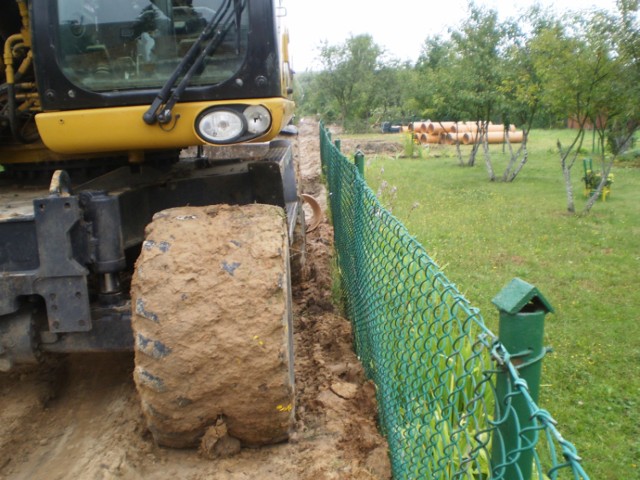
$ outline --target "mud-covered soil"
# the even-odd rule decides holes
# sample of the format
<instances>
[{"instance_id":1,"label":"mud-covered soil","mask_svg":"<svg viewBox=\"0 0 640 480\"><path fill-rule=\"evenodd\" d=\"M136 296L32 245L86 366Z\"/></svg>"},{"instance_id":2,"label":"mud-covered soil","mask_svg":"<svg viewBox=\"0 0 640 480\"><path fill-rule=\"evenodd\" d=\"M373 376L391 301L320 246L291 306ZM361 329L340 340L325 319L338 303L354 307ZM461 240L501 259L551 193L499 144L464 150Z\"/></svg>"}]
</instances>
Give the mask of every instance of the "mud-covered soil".
<instances>
[{"instance_id":1,"label":"mud-covered soil","mask_svg":"<svg viewBox=\"0 0 640 480\"><path fill-rule=\"evenodd\" d=\"M347 155L351 155L360 150L367 158L378 155L391 156L401 156L405 150L401 143L396 141L376 140L348 139L343 139L341 142L341 151Z\"/></svg>"},{"instance_id":2,"label":"mud-covered soil","mask_svg":"<svg viewBox=\"0 0 640 480\"><path fill-rule=\"evenodd\" d=\"M231 479L388 479L390 474L386 443L376 430L375 386L365 380L361 366L353 352L350 326L332 304L331 283L332 230L325 218L318 228L307 236L308 278L293 287L296 402L295 429L288 442L258 449L244 449L228 458L210 460L205 453L195 450L174 450L156 446L146 428L133 380L133 354L111 354L73 355L50 362L40 368L0 375L0 479ZM324 208L327 200L321 183L317 123L302 121L294 141L302 180L302 192L314 194Z\"/></svg>"}]
</instances>

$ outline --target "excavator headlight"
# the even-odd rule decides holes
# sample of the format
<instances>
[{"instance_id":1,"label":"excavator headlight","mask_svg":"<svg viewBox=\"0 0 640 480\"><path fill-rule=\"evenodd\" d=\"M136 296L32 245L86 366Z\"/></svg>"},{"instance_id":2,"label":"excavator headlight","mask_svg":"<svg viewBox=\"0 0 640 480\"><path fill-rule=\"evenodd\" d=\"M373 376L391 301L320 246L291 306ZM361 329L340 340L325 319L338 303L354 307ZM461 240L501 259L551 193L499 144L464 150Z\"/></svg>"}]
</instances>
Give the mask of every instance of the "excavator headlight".
<instances>
[{"instance_id":1,"label":"excavator headlight","mask_svg":"<svg viewBox=\"0 0 640 480\"><path fill-rule=\"evenodd\" d=\"M204 112L196 119L196 129L198 134L206 141L212 143L230 143L235 141L242 137L247 131L247 121L244 115L236 110L225 108L214 108Z\"/></svg>"},{"instance_id":2,"label":"excavator headlight","mask_svg":"<svg viewBox=\"0 0 640 480\"><path fill-rule=\"evenodd\" d=\"M261 105L251 105L246 108L243 113L247 123L248 132L256 135L260 135L266 132L271 127L271 116L268 109Z\"/></svg>"}]
</instances>

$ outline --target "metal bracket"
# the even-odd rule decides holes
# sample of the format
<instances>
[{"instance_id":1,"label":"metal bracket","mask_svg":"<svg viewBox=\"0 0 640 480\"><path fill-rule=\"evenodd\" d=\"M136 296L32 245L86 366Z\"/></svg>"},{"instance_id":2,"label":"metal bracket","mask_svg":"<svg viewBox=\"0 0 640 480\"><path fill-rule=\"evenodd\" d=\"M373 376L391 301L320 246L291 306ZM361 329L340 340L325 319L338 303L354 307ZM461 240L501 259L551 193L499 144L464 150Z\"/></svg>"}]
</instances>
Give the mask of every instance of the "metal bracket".
<instances>
[{"instance_id":1,"label":"metal bracket","mask_svg":"<svg viewBox=\"0 0 640 480\"><path fill-rule=\"evenodd\" d=\"M91 319L86 278L89 271L73 258L71 231L82 219L77 197L49 197L34 201L34 216L40 263L38 275L34 285L34 290L45 299L50 330L54 332L87 331L91 329Z\"/></svg>"}]
</instances>

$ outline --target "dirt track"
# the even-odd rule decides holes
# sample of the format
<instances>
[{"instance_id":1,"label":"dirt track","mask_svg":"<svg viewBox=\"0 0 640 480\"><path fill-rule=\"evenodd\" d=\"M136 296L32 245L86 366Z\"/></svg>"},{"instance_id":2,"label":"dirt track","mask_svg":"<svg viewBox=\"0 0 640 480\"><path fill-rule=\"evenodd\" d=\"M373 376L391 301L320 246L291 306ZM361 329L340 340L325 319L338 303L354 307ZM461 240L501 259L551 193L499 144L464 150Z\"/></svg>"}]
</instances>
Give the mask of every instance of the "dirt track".
<instances>
[{"instance_id":1,"label":"dirt track","mask_svg":"<svg viewBox=\"0 0 640 480\"><path fill-rule=\"evenodd\" d=\"M364 379L363 372L351 348L350 324L332 306L330 268L333 231L325 220L307 239L309 274L307 280L294 287L295 367L297 396L296 429L288 443L255 450L245 449L231 458L210 460L194 450L173 450L157 447L146 430L132 378L133 354L73 355L41 369L0 375L0 479L221 479L386 479L391 477L385 441L376 431L375 387ZM303 185L302 190L319 198L326 206L320 173L317 123L302 121L299 135L294 141Z\"/></svg>"}]
</instances>

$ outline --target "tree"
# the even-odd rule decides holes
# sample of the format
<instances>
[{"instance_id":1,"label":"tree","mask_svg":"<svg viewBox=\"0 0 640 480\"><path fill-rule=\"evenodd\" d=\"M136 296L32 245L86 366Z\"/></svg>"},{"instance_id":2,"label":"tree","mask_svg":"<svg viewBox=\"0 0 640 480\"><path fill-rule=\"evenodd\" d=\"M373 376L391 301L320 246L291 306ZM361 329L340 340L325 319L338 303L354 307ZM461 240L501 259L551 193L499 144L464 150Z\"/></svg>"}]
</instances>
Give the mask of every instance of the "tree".
<instances>
[{"instance_id":1,"label":"tree","mask_svg":"<svg viewBox=\"0 0 640 480\"><path fill-rule=\"evenodd\" d=\"M472 55L462 44L466 42L465 33L461 31L451 33L448 38L430 37L425 42L416 68L420 77L421 99L423 106L424 117L445 121L461 122L472 119L477 121L475 132L481 131L480 125L485 125L481 120L484 116L478 111L478 89L474 82L474 76L470 62ZM465 161L459 141L455 143L456 151L460 166L474 166L477 152L480 146L479 140L472 143L471 153ZM480 16L483 12L476 11Z\"/></svg>"},{"instance_id":2,"label":"tree","mask_svg":"<svg viewBox=\"0 0 640 480\"><path fill-rule=\"evenodd\" d=\"M319 90L319 94L324 96L336 105L339 113L339 119L347 128L356 124L359 119L367 118L371 107L371 99L376 96L375 87L375 73L379 65L379 59L383 52L369 34L349 37L343 44L335 45L323 44L320 50L320 60L324 70L318 74L316 86Z\"/></svg>"},{"instance_id":3,"label":"tree","mask_svg":"<svg viewBox=\"0 0 640 480\"><path fill-rule=\"evenodd\" d=\"M588 213L604 187L615 158L615 154L606 158L605 140L613 132L637 124L638 98L628 94L627 88L635 88L630 81L637 83L638 77L634 75L633 62L617 48L614 40L621 27L620 19L597 11L581 15L575 13L561 25L556 24L541 30L532 43L535 69L544 86L541 98L548 108L575 120L577 125L576 134L568 146L557 142L567 199L567 210L572 213L576 212L571 177L571 170L580 153L587 128L593 128L600 140L597 154L602 164L602 180L585 206L583 213Z\"/></svg>"},{"instance_id":4,"label":"tree","mask_svg":"<svg viewBox=\"0 0 640 480\"><path fill-rule=\"evenodd\" d=\"M514 150L507 136L507 144L511 156L502 176L502 182L513 182L528 160L528 153L527 146L529 135L540 108L541 93L543 86L534 66L532 51L532 43L535 38L535 32L549 23L549 18L543 15L539 7L535 5L526 15L532 26L533 34L525 35L520 25L511 25L511 38L517 39L505 50L505 65L503 78L499 89L504 94L503 117L508 126L512 120L518 124L523 133L523 139L518 149Z\"/></svg>"},{"instance_id":5,"label":"tree","mask_svg":"<svg viewBox=\"0 0 640 480\"><path fill-rule=\"evenodd\" d=\"M502 94L499 89L503 67L502 53L507 31L498 20L497 11L484 9L470 2L469 7L469 14L458 29L450 32L450 38L444 40L434 37L427 39L417 66L422 82L426 86L428 94L428 111L441 120L459 121L471 119L477 121L476 138L467 161L463 160L461 150L457 149L460 165L473 166L480 146L484 144L485 160L490 180L495 180L495 175L486 142L487 128L493 115L501 110Z\"/></svg>"},{"instance_id":6,"label":"tree","mask_svg":"<svg viewBox=\"0 0 640 480\"><path fill-rule=\"evenodd\" d=\"M411 116L411 110L413 106L409 95L407 95L408 87L413 80L413 70L410 64L393 59L383 59L375 70L372 84L373 88L373 93L370 99L370 109L373 116L372 123L376 125L385 120L402 121Z\"/></svg>"},{"instance_id":7,"label":"tree","mask_svg":"<svg viewBox=\"0 0 640 480\"><path fill-rule=\"evenodd\" d=\"M561 25L555 25L540 32L533 43L536 70L544 85L543 98L549 108L576 120L578 127L574 138L567 148L558 140L557 144L567 197L567 210L572 213L576 212L571 177L571 170L577 158L585 136L585 126L590 116L592 105L592 91L600 83L599 66L598 62L592 63L588 44L581 38L570 36Z\"/></svg>"},{"instance_id":8,"label":"tree","mask_svg":"<svg viewBox=\"0 0 640 480\"><path fill-rule=\"evenodd\" d=\"M474 144L483 144L485 161L489 178L492 182L496 178L489 154L487 139L488 126L493 114L501 109L502 95L498 88L503 70L503 62L501 56L503 44L506 38L506 32L504 26L498 22L498 15L496 10L486 10L470 2L469 7L469 15L459 30L452 33L452 41L459 60L457 67L457 73L462 81L458 94L466 109L477 122L477 140ZM473 148L468 164L474 165L477 149Z\"/></svg>"},{"instance_id":9,"label":"tree","mask_svg":"<svg viewBox=\"0 0 640 480\"><path fill-rule=\"evenodd\" d=\"M582 214L588 214L609 178L610 171L617 156L631 146L634 135L640 126L640 29L638 22L639 1L635 0L617 0L619 17L595 16L594 29L598 38L611 40L612 59L607 88L602 91L599 100L600 109L607 113L606 122L599 122L595 118L594 125L599 137L602 155L602 172L600 184L587 201ZM611 154L607 161L605 155L606 149Z\"/></svg>"},{"instance_id":10,"label":"tree","mask_svg":"<svg viewBox=\"0 0 640 480\"><path fill-rule=\"evenodd\" d=\"M450 73L454 58L453 47L451 39L438 36L426 38L415 68L415 81L412 85L412 92L420 118L433 118L449 120L460 107L454 103L455 99L450 98L451 89L455 88L456 78Z\"/></svg>"}]
</instances>

